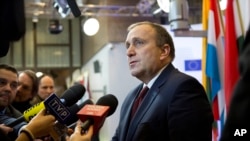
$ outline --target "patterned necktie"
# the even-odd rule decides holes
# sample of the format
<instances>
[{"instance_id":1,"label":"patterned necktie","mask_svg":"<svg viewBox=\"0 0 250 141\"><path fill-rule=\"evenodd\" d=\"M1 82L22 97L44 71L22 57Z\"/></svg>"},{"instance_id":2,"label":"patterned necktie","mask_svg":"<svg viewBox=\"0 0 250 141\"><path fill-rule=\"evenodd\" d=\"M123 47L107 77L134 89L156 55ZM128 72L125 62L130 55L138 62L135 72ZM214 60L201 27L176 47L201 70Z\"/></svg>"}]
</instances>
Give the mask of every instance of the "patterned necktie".
<instances>
[{"instance_id":1,"label":"patterned necktie","mask_svg":"<svg viewBox=\"0 0 250 141\"><path fill-rule=\"evenodd\" d=\"M134 102L131 113L131 120L134 115L137 109L142 101L146 94L149 89L146 85L141 91L139 94L139 95Z\"/></svg>"}]
</instances>

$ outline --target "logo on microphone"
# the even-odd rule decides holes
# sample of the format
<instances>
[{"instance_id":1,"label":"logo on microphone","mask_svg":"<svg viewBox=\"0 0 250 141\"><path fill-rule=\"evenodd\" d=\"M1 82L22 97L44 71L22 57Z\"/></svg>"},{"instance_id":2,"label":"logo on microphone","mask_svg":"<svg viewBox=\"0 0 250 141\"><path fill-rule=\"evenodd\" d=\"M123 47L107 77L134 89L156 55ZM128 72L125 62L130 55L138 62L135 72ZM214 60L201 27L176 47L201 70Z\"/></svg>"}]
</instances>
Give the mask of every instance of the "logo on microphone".
<instances>
[{"instance_id":1,"label":"logo on microphone","mask_svg":"<svg viewBox=\"0 0 250 141\"><path fill-rule=\"evenodd\" d=\"M67 121L71 114L68 108L65 106L64 105L60 100L55 94L53 94L49 96L44 102L46 108L50 113L51 114L55 116L59 122L63 123Z\"/></svg>"}]
</instances>

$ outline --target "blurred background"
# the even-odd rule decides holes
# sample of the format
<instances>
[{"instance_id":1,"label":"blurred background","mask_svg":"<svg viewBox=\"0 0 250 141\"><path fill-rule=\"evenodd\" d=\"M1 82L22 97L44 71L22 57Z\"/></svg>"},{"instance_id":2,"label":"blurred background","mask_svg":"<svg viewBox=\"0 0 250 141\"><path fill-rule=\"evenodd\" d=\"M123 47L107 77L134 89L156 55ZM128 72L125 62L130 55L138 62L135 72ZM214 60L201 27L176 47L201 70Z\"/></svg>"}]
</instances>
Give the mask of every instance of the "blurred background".
<instances>
[{"instance_id":1,"label":"blurred background","mask_svg":"<svg viewBox=\"0 0 250 141\"><path fill-rule=\"evenodd\" d=\"M38 72L42 72L51 74L55 78L58 92L66 87L65 77L70 77L73 71L79 68L84 64L107 43L114 42L122 42L125 40L126 30L127 26L133 22L146 20L168 25L168 13L160 9L160 8L156 0L76 0L77 6L81 12L81 16L75 17L69 8L64 8L66 0L24 0L25 20L25 35L20 40L10 43L9 53L4 57L0 58L0 63L6 63L13 64L18 70L31 69ZM188 0L189 8L189 15L188 20L190 24L197 23L201 23L202 0ZM90 36L86 35L83 30L85 21L90 18L96 18L99 22L100 27L97 34Z\"/></svg>"}]
</instances>

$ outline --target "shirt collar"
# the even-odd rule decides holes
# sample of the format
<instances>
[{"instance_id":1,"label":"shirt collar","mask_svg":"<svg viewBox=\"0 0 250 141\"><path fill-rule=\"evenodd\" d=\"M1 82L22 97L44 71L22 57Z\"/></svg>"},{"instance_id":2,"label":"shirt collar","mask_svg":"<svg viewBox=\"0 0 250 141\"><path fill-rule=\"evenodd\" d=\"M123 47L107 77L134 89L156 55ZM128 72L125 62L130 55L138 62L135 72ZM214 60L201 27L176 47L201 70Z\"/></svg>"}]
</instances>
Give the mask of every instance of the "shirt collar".
<instances>
[{"instance_id":1,"label":"shirt collar","mask_svg":"<svg viewBox=\"0 0 250 141\"><path fill-rule=\"evenodd\" d=\"M143 87L147 86L149 89L151 88L154 83L161 73L167 66L166 64L163 68L158 71L157 75L150 80L148 84L146 84L144 83Z\"/></svg>"}]
</instances>

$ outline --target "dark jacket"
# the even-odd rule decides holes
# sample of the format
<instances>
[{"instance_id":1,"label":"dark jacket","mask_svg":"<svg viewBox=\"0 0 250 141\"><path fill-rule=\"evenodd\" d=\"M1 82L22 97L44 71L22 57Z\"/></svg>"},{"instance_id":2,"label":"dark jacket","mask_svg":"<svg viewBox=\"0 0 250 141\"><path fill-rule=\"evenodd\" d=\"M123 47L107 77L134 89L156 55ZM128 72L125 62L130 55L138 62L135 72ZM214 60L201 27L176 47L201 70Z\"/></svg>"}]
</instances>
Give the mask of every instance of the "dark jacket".
<instances>
[{"instance_id":1,"label":"dark jacket","mask_svg":"<svg viewBox=\"0 0 250 141\"><path fill-rule=\"evenodd\" d=\"M176 70L171 63L162 72L148 92L134 116L130 122L130 113L133 102L142 87L142 84L138 86L128 94L121 108L120 119L118 127L115 134L112 139L112 141L211 141L212 137L212 127L213 117L212 110L205 92L201 84L194 78Z\"/></svg>"},{"instance_id":2,"label":"dark jacket","mask_svg":"<svg viewBox=\"0 0 250 141\"><path fill-rule=\"evenodd\" d=\"M3 114L4 113L0 113L0 124L4 124L7 125L12 122L16 120L18 117L22 116L22 114L12 106L8 106L6 109L5 113ZM17 138L19 131L23 126L27 124L26 122L22 122L18 124L13 127L13 131L8 134L8 137L13 141Z\"/></svg>"}]
</instances>

